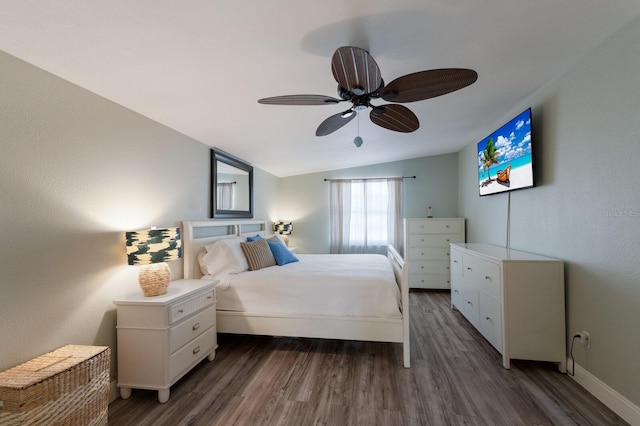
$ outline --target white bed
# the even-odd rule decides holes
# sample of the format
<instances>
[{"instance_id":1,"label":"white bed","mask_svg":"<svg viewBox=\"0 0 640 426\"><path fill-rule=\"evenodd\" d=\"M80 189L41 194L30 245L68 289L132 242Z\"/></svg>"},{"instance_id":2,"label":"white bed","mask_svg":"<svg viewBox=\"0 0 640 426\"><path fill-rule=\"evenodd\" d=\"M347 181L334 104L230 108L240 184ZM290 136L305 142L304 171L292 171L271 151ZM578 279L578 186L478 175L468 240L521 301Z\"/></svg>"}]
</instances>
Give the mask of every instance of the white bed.
<instances>
[{"instance_id":1,"label":"white bed","mask_svg":"<svg viewBox=\"0 0 640 426\"><path fill-rule=\"evenodd\" d=\"M220 281L217 288L217 329L222 333L306 337L403 343L403 365L408 368L410 364L408 281L408 266L391 245L386 259L378 255L296 255L301 261L281 266L274 266L245 273L215 275ZM206 246L220 240L258 234L267 235L264 220L207 220L207 221L183 221L184 278L201 278L202 274L197 255L204 251ZM311 268L312 272L304 272L308 278L291 282L285 280L286 276L299 273L302 268ZM342 281L347 278L352 281L355 274L360 277L347 286ZM395 281L396 287L388 284ZM264 288L270 290L264 295ZM286 303L287 299L295 303Z\"/></svg>"}]
</instances>

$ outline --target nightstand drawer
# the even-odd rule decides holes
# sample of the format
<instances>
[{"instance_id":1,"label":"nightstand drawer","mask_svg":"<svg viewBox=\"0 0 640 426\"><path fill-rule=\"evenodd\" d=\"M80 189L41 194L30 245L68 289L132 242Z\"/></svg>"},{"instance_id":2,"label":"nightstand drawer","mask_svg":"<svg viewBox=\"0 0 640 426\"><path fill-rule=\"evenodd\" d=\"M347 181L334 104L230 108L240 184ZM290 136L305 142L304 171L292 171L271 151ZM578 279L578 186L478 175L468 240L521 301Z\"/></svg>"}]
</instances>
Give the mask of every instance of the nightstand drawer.
<instances>
[{"instance_id":1,"label":"nightstand drawer","mask_svg":"<svg viewBox=\"0 0 640 426\"><path fill-rule=\"evenodd\" d=\"M169 357L169 364L170 382L173 382L174 378L179 376L202 359L214 349L216 345L216 331L215 327L212 327Z\"/></svg>"},{"instance_id":2,"label":"nightstand drawer","mask_svg":"<svg viewBox=\"0 0 640 426\"><path fill-rule=\"evenodd\" d=\"M171 307L170 311L169 324L173 324L199 310L214 303L214 289L195 296Z\"/></svg>"},{"instance_id":3,"label":"nightstand drawer","mask_svg":"<svg viewBox=\"0 0 640 426\"><path fill-rule=\"evenodd\" d=\"M213 306L207 308L203 311L187 319L181 323L171 328L169 332L170 346L169 353L171 354L210 328L215 325L216 317L216 308Z\"/></svg>"}]
</instances>

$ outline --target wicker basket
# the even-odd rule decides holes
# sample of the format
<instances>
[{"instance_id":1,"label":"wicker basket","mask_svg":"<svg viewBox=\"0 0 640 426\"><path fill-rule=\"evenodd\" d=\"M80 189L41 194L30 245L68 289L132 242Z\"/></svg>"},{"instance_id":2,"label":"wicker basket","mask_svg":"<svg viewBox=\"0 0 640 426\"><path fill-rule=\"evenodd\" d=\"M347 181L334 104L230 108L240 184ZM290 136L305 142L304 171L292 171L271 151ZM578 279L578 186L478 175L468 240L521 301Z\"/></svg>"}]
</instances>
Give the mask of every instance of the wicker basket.
<instances>
[{"instance_id":1,"label":"wicker basket","mask_svg":"<svg viewBox=\"0 0 640 426\"><path fill-rule=\"evenodd\" d=\"M68 345L38 357L0 373L0 425L73 425L82 426L107 425L109 388L110 347L92 346Z\"/></svg>"}]
</instances>

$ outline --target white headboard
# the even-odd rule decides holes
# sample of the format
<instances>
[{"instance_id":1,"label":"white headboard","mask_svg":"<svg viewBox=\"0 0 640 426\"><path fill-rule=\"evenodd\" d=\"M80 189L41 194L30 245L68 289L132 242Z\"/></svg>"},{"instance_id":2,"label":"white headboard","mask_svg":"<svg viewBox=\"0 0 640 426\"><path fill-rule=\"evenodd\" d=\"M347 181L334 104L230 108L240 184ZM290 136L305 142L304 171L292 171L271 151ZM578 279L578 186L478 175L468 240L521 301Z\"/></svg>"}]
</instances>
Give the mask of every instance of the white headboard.
<instances>
[{"instance_id":1,"label":"white headboard","mask_svg":"<svg viewBox=\"0 0 640 426\"><path fill-rule=\"evenodd\" d=\"M184 265L184 279L198 279L202 276L198 259L198 254L203 250L205 246L219 240L233 237L259 234L264 236L267 232L265 220L254 219L222 220L214 220L194 221L182 221L182 246Z\"/></svg>"}]
</instances>

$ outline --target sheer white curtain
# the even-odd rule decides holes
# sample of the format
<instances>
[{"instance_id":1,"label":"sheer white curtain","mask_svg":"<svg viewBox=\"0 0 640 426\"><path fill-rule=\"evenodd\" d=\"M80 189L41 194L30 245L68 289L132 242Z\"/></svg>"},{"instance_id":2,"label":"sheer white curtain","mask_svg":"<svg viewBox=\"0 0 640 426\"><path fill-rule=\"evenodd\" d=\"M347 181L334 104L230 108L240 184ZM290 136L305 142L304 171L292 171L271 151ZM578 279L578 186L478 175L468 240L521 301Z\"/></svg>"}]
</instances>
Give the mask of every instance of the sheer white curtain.
<instances>
[{"instance_id":1,"label":"sheer white curtain","mask_svg":"<svg viewBox=\"0 0 640 426\"><path fill-rule=\"evenodd\" d=\"M402 179L397 177L392 179L340 180L334 180L330 182L330 222L331 234L330 253L375 253L386 254L386 246L391 242L402 254L402 222L403 214Z\"/></svg>"},{"instance_id":2,"label":"sheer white curtain","mask_svg":"<svg viewBox=\"0 0 640 426\"><path fill-rule=\"evenodd\" d=\"M226 183L217 183L217 209L222 210L232 210L233 202L234 188L234 184L230 182Z\"/></svg>"}]
</instances>

